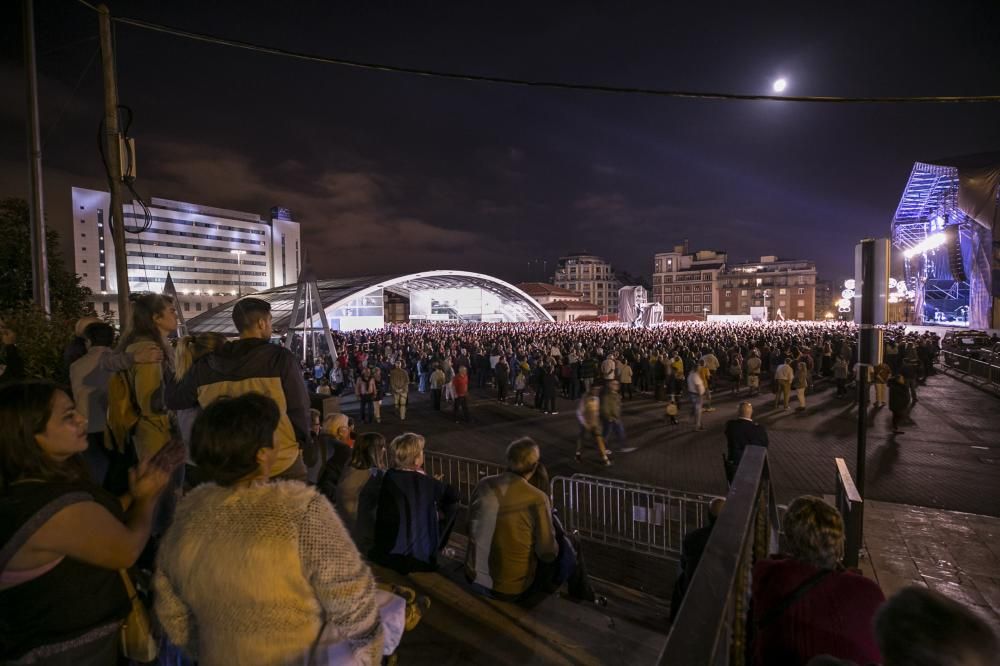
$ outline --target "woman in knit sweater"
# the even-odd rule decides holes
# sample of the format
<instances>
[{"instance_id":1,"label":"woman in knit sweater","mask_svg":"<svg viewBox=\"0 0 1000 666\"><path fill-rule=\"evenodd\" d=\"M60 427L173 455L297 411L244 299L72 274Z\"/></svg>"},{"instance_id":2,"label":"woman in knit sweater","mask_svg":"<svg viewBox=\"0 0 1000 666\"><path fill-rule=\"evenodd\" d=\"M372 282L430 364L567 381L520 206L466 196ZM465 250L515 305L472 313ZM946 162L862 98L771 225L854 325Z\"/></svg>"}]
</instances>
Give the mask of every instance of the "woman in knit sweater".
<instances>
[{"instance_id":1,"label":"woman in knit sweater","mask_svg":"<svg viewBox=\"0 0 1000 666\"><path fill-rule=\"evenodd\" d=\"M174 522L161 541L154 581L157 614L171 641L204 666L223 664L378 664L382 654L383 634L373 579L329 501L308 485L295 481L267 481L275 455L273 436L279 420L278 406L269 398L255 393L231 399L222 398L208 406L195 422L192 434L192 457L209 482L195 488L178 505Z\"/></svg>"},{"instance_id":2,"label":"woman in knit sweater","mask_svg":"<svg viewBox=\"0 0 1000 666\"><path fill-rule=\"evenodd\" d=\"M878 584L855 571L844 569L840 563L844 553L844 523L838 511L818 497L802 496L790 503L783 521L786 554L758 561L753 570L754 664L761 666L775 664L786 666L805 665L813 656L828 655L862 664L882 663L873 631L873 617L885 599Z\"/></svg>"}]
</instances>

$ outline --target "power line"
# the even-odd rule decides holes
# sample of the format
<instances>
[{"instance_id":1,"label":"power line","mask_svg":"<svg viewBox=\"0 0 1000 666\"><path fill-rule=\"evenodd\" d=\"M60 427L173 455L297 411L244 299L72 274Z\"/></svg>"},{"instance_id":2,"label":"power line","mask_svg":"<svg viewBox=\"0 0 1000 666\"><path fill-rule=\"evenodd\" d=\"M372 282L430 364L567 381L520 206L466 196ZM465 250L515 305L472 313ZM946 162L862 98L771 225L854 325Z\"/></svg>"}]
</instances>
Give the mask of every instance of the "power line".
<instances>
[{"instance_id":1,"label":"power line","mask_svg":"<svg viewBox=\"0 0 1000 666\"><path fill-rule=\"evenodd\" d=\"M839 96L791 96L691 91L568 82L564 81L534 80L453 72L351 60L283 49L184 30L160 24L124 17L112 17L113 22L196 41L322 64L433 78L548 89L693 99L736 101L774 101L807 103L860 104L871 103L913 104L936 103L979 103L1000 102L1000 95L851 97ZM77 1L95 11L95 7L85 0Z\"/></svg>"}]
</instances>

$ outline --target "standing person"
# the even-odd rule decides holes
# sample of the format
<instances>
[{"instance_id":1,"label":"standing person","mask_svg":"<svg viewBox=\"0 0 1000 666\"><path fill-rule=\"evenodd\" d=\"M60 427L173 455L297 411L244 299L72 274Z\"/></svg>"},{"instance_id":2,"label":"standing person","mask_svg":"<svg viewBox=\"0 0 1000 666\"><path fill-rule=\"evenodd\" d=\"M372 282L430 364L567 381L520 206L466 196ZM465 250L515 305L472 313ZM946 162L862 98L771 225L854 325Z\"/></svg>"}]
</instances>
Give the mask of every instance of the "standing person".
<instances>
[{"instance_id":1,"label":"standing person","mask_svg":"<svg viewBox=\"0 0 1000 666\"><path fill-rule=\"evenodd\" d=\"M500 355L493 369L497 391L497 398L500 403L505 403L510 383L510 368L505 358Z\"/></svg>"},{"instance_id":2,"label":"standing person","mask_svg":"<svg viewBox=\"0 0 1000 666\"><path fill-rule=\"evenodd\" d=\"M633 388L633 371L631 366L627 359L624 359L621 366L618 380L621 388L621 394L622 398L631 400L633 397L632 386Z\"/></svg>"},{"instance_id":3,"label":"standing person","mask_svg":"<svg viewBox=\"0 0 1000 666\"><path fill-rule=\"evenodd\" d=\"M766 429L752 420L753 408L751 403L745 401L738 404L738 418L728 421L725 427L725 433L727 441L727 449L724 455L724 464L727 481L731 485L735 474L746 448L750 446L757 446L768 447L769 441Z\"/></svg>"},{"instance_id":4,"label":"standing person","mask_svg":"<svg viewBox=\"0 0 1000 666\"><path fill-rule=\"evenodd\" d=\"M625 441L625 431L622 419L622 398L619 392L619 384L617 380L612 380L606 384L601 396L600 412L601 416L603 437L606 444L610 442L610 434L615 434L618 447L624 447ZM606 450L606 454L611 452Z\"/></svg>"},{"instance_id":5,"label":"standing person","mask_svg":"<svg viewBox=\"0 0 1000 666\"><path fill-rule=\"evenodd\" d=\"M174 522L161 543L153 582L157 617L171 641L204 666L259 663L348 663L377 664L382 657L383 639L374 579L328 500L311 487L301 482L266 483L274 475L269 468L278 457L276 432L281 412L273 399L253 393L208 404L196 420L192 435L192 455L209 482L198 486L182 499Z\"/></svg>"},{"instance_id":6,"label":"standing person","mask_svg":"<svg viewBox=\"0 0 1000 666\"><path fill-rule=\"evenodd\" d=\"M380 433L370 432L360 435L352 450L349 463L344 466L331 501L352 537L360 553L367 554L373 544L377 507L382 478L388 466L385 438Z\"/></svg>"},{"instance_id":7,"label":"standing person","mask_svg":"<svg viewBox=\"0 0 1000 666\"><path fill-rule=\"evenodd\" d=\"M442 369L445 375L444 393L444 397L446 401L450 402L454 401L453 381L455 376L455 371L450 358L446 356L442 365Z\"/></svg>"},{"instance_id":8,"label":"standing person","mask_svg":"<svg viewBox=\"0 0 1000 666\"><path fill-rule=\"evenodd\" d=\"M83 456L97 485L102 486L111 461L112 452L105 447L105 431L108 406L108 385L114 372L126 370L135 363L159 364L164 352L156 345L143 350L134 356L127 354L116 354L110 349L114 342L115 331L110 325L97 321L86 326L83 331L86 352L70 365L70 382L78 411L88 424L88 447Z\"/></svg>"},{"instance_id":9,"label":"standing person","mask_svg":"<svg viewBox=\"0 0 1000 666\"><path fill-rule=\"evenodd\" d=\"M592 354L587 353L581 362L580 367L580 378L583 386L584 394L588 394L598 372L597 364Z\"/></svg>"},{"instance_id":10,"label":"standing person","mask_svg":"<svg viewBox=\"0 0 1000 666\"><path fill-rule=\"evenodd\" d=\"M149 539L157 500L168 482L169 473L154 465L143 464L130 475L130 492L116 498L91 482L80 456L87 448L86 424L69 396L50 382L16 382L0 388L0 545L0 661L5 663L113 666L119 663L120 628L131 607L120 570L133 566Z\"/></svg>"},{"instance_id":11,"label":"standing person","mask_svg":"<svg viewBox=\"0 0 1000 666\"><path fill-rule=\"evenodd\" d=\"M713 395L712 388L712 381L713 373L708 366L704 357L697 362L697 371L701 377L705 387L703 411L708 412L714 411L712 404L712 399Z\"/></svg>"},{"instance_id":12,"label":"standing person","mask_svg":"<svg viewBox=\"0 0 1000 666\"><path fill-rule=\"evenodd\" d=\"M0 384L10 383L24 379L26 375L24 360L16 344L17 338L16 332L0 319Z\"/></svg>"},{"instance_id":13,"label":"standing person","mask_svg":"<svg viewBox=\"0 0 1000 666\"><path fill-rule=\"evenodd\" d=\"M671 622L675 619L694 574L717 519L724 507L725 500L721 498L714 498L709 505L708 518L707 524L684 535L682 542L677 575L672 593L670 608L670 618Z\"/></svg>"},{"instance_id":14,"label":"standing person","mask_svg":"<svg viewBox=\"0 0 1000 666\"><path fill-rule=\"evenodd\" d=\"M545 366L542 378L542 409L545 414L559 414L556 410L556 396L559 385L559 378L556 372L556 366L549 361Z\"/></svg>"},{"instance_id":15,"label":"standing person","mask_svg":"<svg viewBox=\"0 0 1000 666\"><path fill-rule=\"evenodd\" d=\"M592 393L597 391L597 387L594 387L593 392L581 398L576 414L579 428L576 444L575 460L579 463L582 459L582 446L585 439L591 439L595 442L603 464L607 466L612 465L605 445L601 420L601 399Z\"/></svg>"},{"instance_id":16,"label":"standing person","mask_svg":"<svg viewBox=\"0 0 1000 666\"><path fill-rule=\"evenodd\" d=\"M390 446L391 466L382 479L378 503L373 545L369 553L372 560L403 574L415 571L433 571L437 569L437 556L446 545L457 514L459 497L454 488L424 471L424 437L414 433L404 433L393 440Z\"/></svg>"},{"instance_id":17,"label":"standing person","mask_svg":"<svg viewBox=\"0 0 1000 666\"><path fill-rule=\"evenodd\" d=\"M397 360L389 374L389 382L391 391L393 395L393 400L399 417L401 421L405 421L408 397L409 379L408 373L403 368L402 360ZM437 397L438 399L438 409L440 406L440 389L438 389Z\"/></svg>"},{"instance_id":18,"label":"standing person","mask_svg":"<svg viewBox=\"0 0 1000 666\"><path fill-rule=\"evenodd\" d=\"M806 390L810 384L810 373L807 365L804 361L800 360L796 363L793 383L798 403L797 411L804 411L806 408L806 397L805 399Z\"/></svg>"},{"instance_id":19,"label":"standing person","mask_svg":"<svg viewBox=\"0 0 1000 666\"><path fill-rule=\"evenodd\" d=\"M791 384L794 378L794 371L791 365L791 358L786 357L782 363L775 368L774 377L776 384L775 402L773 407L777 408L781 405L783 409L788 409L789 404Z\"/></svg>"},{"instance_id":20,"label":"standing person","mask_svg":"<svg viewBox=\"0 0 1000 666\"><path fill-rule=\"evenodd\" d=\"M139 462L148 460L171 440L172 434L172 418L164 399L164 380L173 377L174 355L167 341L167 335L177 330L177 314L172 298L158 294L147 293L131 295L132 313L128 329L119 342L119 348L132 355L157 348L164 354L161 364L138 364L127 372L129 390L139 417L131 435Z\"/></svg>"},{"instance_id":21,"label":"standing person","mask_svg":"<svg viewBox=\"0 0 1000 666\"><path fill-rule=\"evenodd\" d=\"M468 388L469 380L466 366L460 366L458 372L455 376L451 384L454 397L453 411L456 422L459 422L458 415L461 409L464 421L469 422L468 395Z\"/></svg>"},{"instance_id":22,"label":"standing person","mask_svg":"<svg viewBox=\"0 0 1000 666\"><path fill-rule=\"evenodd\" d=\"M877 407L885 407L887 404L886 398L888 382L892 374L891 367L883 361L874 367L875 405Z\"/></svg>"},{"instance_id":23,"label":"standing person","mask_svg":"<svg viewBox=\"0 0 1000 666\"><path fill-rule=\"evenodd\" d=\"M372 405L375 421L377 423L381 423L381 408L385 393L385 379L379 366L375 366L371 371L372 381L375 388L375 392L372 401Z\"/></svg>"},{"instance_id":24,"label":"standing person","mask_svg":"<svg viewBox=\"0 0 1000 666\"><path fill-rule=\"evenodd\" d=\"M606 359L601 364L600 369L602 382L607 383L615 378L617 366L614 353L609 353Z\"/></svg>"},{"instance_id":25,"label":"standing person","mask_svg":"<svg viewBox=\"0 0 1000 666\"><path fill-rule=\"evenodd\" d=\"M909 391L910 403L915 404L918 402L917 391L919 368L919 361L915 349L912 344L908 344L901 365L900 373L905 379Z\"/></svg>"},{"instance_id":26,"label":"standing person","mask_svg":"<svg viewBox=\"0 0 1000 666\"><path fill-rule=\"evenodd\" d=\"M281 414L276 435L277 460L270 468L273 477L306 481L308 472L301 453L309 444L309 399L297 358L290 350L270 343L272 332L272 317L269 303L261 299L246 297L237 302L232 313L234 325L240 333L238 341L228 342L214 353L199 359L179 382L168 383L166 390L167 405L178 410L199 405L204 408L220 396L238 396L253 392L262 393L275 401Z\"/></svg>"},{"instance_id":27,"label":"standing person","mask_svg":"<svg viewBox=\"0 0 1000 666\"><path fill-rule=\"evenodd\" d=\"M890 379L889 384L889 407L891 414L892 434L901 434L904 432L899 428L905 420L910 406L910 393L906 378L901 374L897 374Z\"/></svg>"},{"instance_id":28,"label":"standing person","mask_svg":"<svg viewBox=\"0 0 1000 666\"><path fill-rule=\"evenodd\" d=\"M429 383L432 401L432 409L435 411L440 411L442 402L442 394L446 381L446 376L439 364L434 364L434 369L429 378Z\"/></svg>"},{"instance_id":29,"label":"standing person","mask_svg":"<svg viewBox=\"0 0 1000 666\"><path fill-rule=\"evenodd\" d=\"M704 430L702 423L702 408L704 396L706 389L705 383L697 368L693 368L687 376L687 390L692 406L692 415L694 419L695 430L699 431Z\"/></svg>"},{"instance_id":30,"label":"standing person","mask_svg":"<svg viewBox=\"0 0 1000 666\"><path fill-rule=\"evenodd\" d=\"M208 332L184 337L177 342L175 363L175 377L178 382L185 376L199 359L221 348L227 342L222 334L213 332ZM186 446L190 446L190 436L194 421L201 408L196 405L192 408L177 410L176 415L181 436Z\"/></svg>"},{"instance_id":31,"label":"standing person","mask_svg":"<svg viewBox=\"0 0 1000 666\"><path fill-rule=\"evenodd\" d=\"M519 366L514 380L515 398L515 406L524 406L524 394L527 383L527 376L523 367Z\"/></svg>"},{"instance_id":32,"label":"standing person","mask_svg":"<svg viewBox=\"0 0 1000 666\"><path fill-rule=\"evenodd\" d=\"M759 387L762 364L759 353L756 349L753 349L746 361L746 366L747 382L749 389L749 396L753 396L759 393Z\"/></svg>"},{"instance_id":33,"label":"standing person","mask_svg":"<svg viewBox=\"0 0 1000 666\"><path fill-rule=\"evenodd\" d=\"M372 423L374 420L374 400L377 393L377 388L371 373L370 369L366 367L362 371L355 384L355 393L359 400L360 406L360 418L362 423Z\"/></svg>"},{"instance_id":34,"label":"standing person","mask_svg":"<svg viewBox=\"0 0 1000 666\"><path fill-rule=\"evenodd\" d=\"M847 360L842 356L838 356L833 366L833 374L836 386L836 397L843 397L847 396L847 391L846 387L849 374L849 370Z\"/></svg>"}]
</instances>

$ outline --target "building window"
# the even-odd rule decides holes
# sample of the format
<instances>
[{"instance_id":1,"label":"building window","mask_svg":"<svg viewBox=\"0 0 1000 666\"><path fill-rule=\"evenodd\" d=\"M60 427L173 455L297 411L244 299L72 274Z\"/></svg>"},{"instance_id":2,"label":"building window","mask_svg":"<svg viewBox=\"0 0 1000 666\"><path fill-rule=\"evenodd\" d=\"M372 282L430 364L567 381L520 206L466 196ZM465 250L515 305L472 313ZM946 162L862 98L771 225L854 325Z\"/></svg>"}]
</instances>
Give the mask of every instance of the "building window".
<instances>
[{"instance_id":1,"label":"building window","mask_svg":"<svg viewBox=\"0 0 1000 666\"><path fill-rule=\"evenodd\" d=\"M197 302L195 305L195 307L196 311L201 312L203 308L202 309L202 304L201 302Z\"/></svg>"},{"instance_id":2,"label":"building window","mask_svg":"<svg viewBox=\"0 0 1000 666\"><path fill-rule=\"evenodd\" d=\"M787 303L786 300L780 300L779 303L779 307L785 307Z\"/></svg>"},{"instance_id":3,"label":"building window","mask_svg":"<svg viewBox=\"0 0 1000 666\"><path fill-rule=\"evenodd\" d=\"M805 291L805 289L800 287L800 288L797 289L797 294L800 295L804 295Z\"/></svg>"},{"instance_id":4,"label":"building window","mask_svg":"<svg viewBox=\"0 0 1000 666\"><path fill-rule=\"evenodd\" d=\"M779 288L779 295L786 295L787 291L785 288L781 288L780 290Z\"/></svg>"},{"instance_id":5,"label":"building window","mask_svg":"<svg viewBox=\"0 0 1000 666\"><path fill-rule=\"evenodd\" d=\"M805 316L804 312L800 311L797 314L797 318L800 319L804 319L805 317Z\"/></svg>"},{"instance_id":6,"label":"building window","mask_svg":"<svg viewBox=\"0 0 1000 666\"><path fill-rule=\"evenodd\" d=\"M740 291L740 296L747 296L748 294L748 290L744 289Z\"/></svg>"},{"instance_id":7,"label":"building window","mask_svg":"<svg viewBox=\"0 0 1000 666\"><path fill-rule=\"evenodd\" d=\"M803 307L805 306L805 302L804 299L798 299L797 302L797 306L799 307Z\"/></svg>"},{"instance_id":8,"label":"building window","mask_svg":"<svg viewBox=\"0 0 1000 666\"><path fill-rule=\"evenodd\" d=\"M681 311L681 306L679 305L675 305L674 308L674 312L676 313L680 313Z\"/></svg>"},{"instance_id":9,"label":"building window","mask_svg":"<svg viewBox=\"0 0 1000 666\"><path fill-rule=\"evenodd\" d=\"M729 308L732 306L732 302L728 300L724 303L725 308Z\"/></svg>"},{"instance_id":10,"label":"building window","mask_svg":"<svg viewBox=\"0 0 1000 666\"><path fill-rule=\"evenodd\" d=\"M725 296L728 296L726 297L732 296L732 290L726 290L725 292Z\"/></svg>"}]
</instances>

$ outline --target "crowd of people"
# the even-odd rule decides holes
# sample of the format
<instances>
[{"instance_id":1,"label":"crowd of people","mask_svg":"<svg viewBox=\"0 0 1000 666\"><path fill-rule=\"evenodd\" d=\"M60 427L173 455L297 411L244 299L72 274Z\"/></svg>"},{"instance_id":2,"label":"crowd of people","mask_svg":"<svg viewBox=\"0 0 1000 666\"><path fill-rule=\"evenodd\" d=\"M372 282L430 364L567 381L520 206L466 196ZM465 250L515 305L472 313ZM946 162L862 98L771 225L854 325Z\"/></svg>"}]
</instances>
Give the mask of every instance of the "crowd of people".
<instances>
[{"instance_id":1,"label":"crowd of people","mask_svg":"<svg viewBox=\"0 0 1000 666\"><path fill-rule=\"evenodd\" d=\"M674 423L682 400L690 402L694 426L711 407L712 391L754 396L768 379L786 409L792 388L803 407L806 386L824 377L846 387L855 366L854 326L846 323L676 324L647 329L595 324L467 324L409 325L337 334L337 353L301 363L300 356L272 342L270 305L253 297L240 300L232 315L239 339L204 333L171 341L178 322L170 297L148 293L134 297L131 321L118 341L113 327L96 320L82 320L66 353L71 388L23 377L14 332L2 326L7 363L0 394L0 660L21 664L115 664L122 657L124 626L137 627L135 585L151 603L159 652L177 663L381 663L429 609L429 601L379 573L435 572L456 522L460 502L455 488L424 470L425 437L409 431L389 441L376 431L356 433L356 421L380 423L387 396L399 421L406 421L410 389L430 394L430 410L450 409L456 421L469 421L469 386L495 391L495 400L542 411L557 414L557 397L577 401L577 457L592 443L604 464L612 464L610 444L625 442L621 403L644 391L663 402ZM479 481L469 507L464 572L471 592L530 607L565 584L574 599L601 603L589 582L580 541L564 528L550 501L548 476L538 442L522 437L507 446L505 473ZM852 573L836 573L844 541L838 513L804 497L789 509L784 532L793 535L790 563L759 563L754 576L760 664L792 647L797 659L826 652L878 661L878 651L867 638L838 653L834 634L790 647L781 642L809 603L773 618L765 614L792 590L856 587L865 607L841 629L858 632L883 601L876 585ZM887 329L886 362L872 369L876 405L915 397L917 383L933 371L937 337ZM726 464L736 465L745 446L763 445L747 401L734 425ZM358 398L358 413L320 413L323 398L350 392ZM708 533L685 541L684 585L689 581ZM814 616L842 607L840 593L828 589Z\"/></svg>"}]
</instances>

